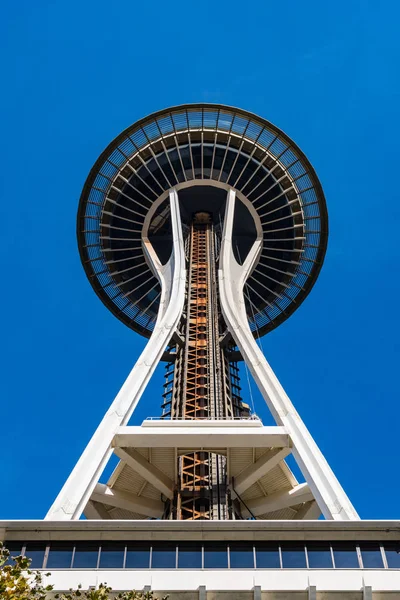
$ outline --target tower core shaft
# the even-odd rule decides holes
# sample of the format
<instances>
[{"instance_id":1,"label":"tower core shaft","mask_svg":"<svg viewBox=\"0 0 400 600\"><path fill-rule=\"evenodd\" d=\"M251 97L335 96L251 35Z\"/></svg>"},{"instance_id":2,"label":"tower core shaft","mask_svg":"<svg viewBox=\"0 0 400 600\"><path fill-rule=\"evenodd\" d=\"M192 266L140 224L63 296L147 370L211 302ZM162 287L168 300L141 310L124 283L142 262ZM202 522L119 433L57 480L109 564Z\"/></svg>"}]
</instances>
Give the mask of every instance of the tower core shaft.
<instances>
[{"instance_id":1,"label":"tower core shaft","mask_svg":"<svg viewBox=\"0 0 400 600\"><path fill-rule=\"evenodd\" d=\"M176 360L170 401L163 405L165 411L164 415L172 419L207 420L230 419L234 416L241 416L246 410L238 395L237 365L231 359L232 345L221 346L221 339L226 328L222 319L219 304L217 282L217 252L220 242L209 212L199 212L194 215L186 242L188 261L186 302L182 332L185 343L183 347L176 346ZM227 519L232 512L227 484L226 457L220 454L198 451L184 454L178 458L178 487L171 517L179 520L214 519ZM171 363L167 368L167 382L171 369Z\"/></svg>"}]
</instances>

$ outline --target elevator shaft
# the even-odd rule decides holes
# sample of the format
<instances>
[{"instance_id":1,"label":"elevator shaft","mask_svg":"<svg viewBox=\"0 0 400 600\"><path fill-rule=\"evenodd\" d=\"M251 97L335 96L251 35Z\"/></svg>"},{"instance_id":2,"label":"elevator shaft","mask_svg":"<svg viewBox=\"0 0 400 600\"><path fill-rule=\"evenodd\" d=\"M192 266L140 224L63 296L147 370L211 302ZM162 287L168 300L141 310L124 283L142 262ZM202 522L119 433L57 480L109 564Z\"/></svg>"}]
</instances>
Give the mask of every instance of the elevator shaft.
<instances>
[{"instance_id":1,"label":"elevator shaft","mask_svg":"<svg viewBox=\"0 0 400 600\"><path fill-rule=\"evenodd\" d=\"M214 231L210 216L206 213L195 214L190 233L190 246L187 294L187 315L185 337L185 356L182 374L183 393L182 413L183 419L217 419L225 416L221 377L222 373L219 343L218 310L216 288L216 272ZM179 477L177 500L177 519L224 519L226 514L226 458L207 452L192 452L179 457L178 471Z\"/></svg>"},{"instance_id":2,"label":"elevator shaft","mask_svg":"<svg viewBox=\"0 0 400 600\"><path fill-rule=\"evenodd\" d=\"M164 418L197 420L210 419L228 419L249 413L241 400L237 365L232 359L232 344L221 345L226 329L219 306L217 279L217 252L220 241L210 214L201 212L194 215L187 240L187 254L188 260L186 306L181 332L184 343L175 347L176 360L167 365L163 408ZM178 456L178 480L173 509L168 517L180 520L217 519L229 519L232 513L227 477L226 455L194 450Z\"/></svg>"}]
</instances>

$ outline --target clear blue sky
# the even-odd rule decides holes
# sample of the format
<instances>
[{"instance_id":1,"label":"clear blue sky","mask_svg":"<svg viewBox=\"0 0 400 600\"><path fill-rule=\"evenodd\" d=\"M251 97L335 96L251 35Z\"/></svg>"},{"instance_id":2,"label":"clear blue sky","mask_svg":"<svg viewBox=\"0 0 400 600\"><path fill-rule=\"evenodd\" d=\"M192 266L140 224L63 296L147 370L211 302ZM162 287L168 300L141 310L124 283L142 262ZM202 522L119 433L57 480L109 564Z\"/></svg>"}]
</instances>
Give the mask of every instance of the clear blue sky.
<instances>
[{"instance_id":1,"label":"clear blue sky","mask_svg":"<svg viewBox=\"0 0 400 600\"><path fill-rule=\"evenodd\" d=\"M93 1L9 2L2 8L1 183L2 310L1 315L1 471L0 518L39 518L43 517L145 343L112 316L96 297L81 268L75 238L75 221L79 195L89 170L103 148L124 128L150 112L180 103L205 101L234 105L256 113L278 125L300 145L315 167L326 193L330 220L330 240L326 261L316 286L301 308L286 322L263 340L264 351L362 518L400 518L398 473L400 426L399 385L400 209L398 184L399 92L399 6L397 2L336 1L278 2L171 2ZM140 403L134 422L148 415L160 415L160 372ZM263 401L256 396L256 411L265 416Z\"/></svg>"}]
</instances>

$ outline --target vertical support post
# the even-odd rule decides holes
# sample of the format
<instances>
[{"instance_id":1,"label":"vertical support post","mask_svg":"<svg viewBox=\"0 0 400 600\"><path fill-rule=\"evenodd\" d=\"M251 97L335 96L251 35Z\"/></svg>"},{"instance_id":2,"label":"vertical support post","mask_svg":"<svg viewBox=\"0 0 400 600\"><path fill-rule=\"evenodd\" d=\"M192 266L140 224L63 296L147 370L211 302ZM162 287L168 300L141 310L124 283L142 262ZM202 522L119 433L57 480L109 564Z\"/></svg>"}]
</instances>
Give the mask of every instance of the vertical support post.
<instances>
[{"instance_id":1,"label":"vertical support post","mask_svg":"<svg viewBox=\"0 0 400 600\"><path fill-rule=\"evenodd\" d=\"M243 264L239 265L234 256L232 242L235 201L235 192L231 189L228 194L225 216L218 277L220 294L221 310L227 325L241 352L277 424L285 427L293 442L293 454L320 508L326 519L343 520L354 520L359 518L354 508L311 435L284 390L269 364L256 343L248 323L243 292L244 285L258 259L262 246L261 233L257 238Z\"/></svg>"},{"instance_id":2,"label":"vertical support post","mask_svg":"<svg viewBox=\"0 0 400 600\"><path fill-rule=\"evenodd\" d=\"M369 586L364 584L363 589L363 600L372 600L373 598L372 590L372 586Z\"/></svg>"},{"instance_id":3,"label":"vertical support post","mask_svg":"<svg viewBox=\"0 0 400 600\"><path fill-rule=\"evenodd\" d=\"M199 600L206 600L207 598L207 594L206 587L205 585L201 585L200 587L199 585Z\"/></svg>"},{"instance_id":4,"label":"vertical support post","mask_svg":"<svg viewBox=\"0 0 400 600\"><path fill-rule=\"evenodd\" d=\"M161 295L159 312L153 333L145 348L104 417L45 518L49 520L66 520L79 519L113 451L111 445L115 434L119 427L127 424L155 369L166 346L178 325L183 311L186 279L184 245L177 192L172 189L169 196L173 237L173 246L170 260L163 266L149 241L143 240L144 249L154 272L161 284Z\"/></svg>"},{"instance_id":5,"label":"vertical support post","mask_svg":"<svg viewBox=\"0 0 400 600\"><path fill-rule=\"evenodd\" d=\"M308 590L308 600L317 600L317 593L316 586L312 585L309 585Z\"/></svg>"}]
</instances>

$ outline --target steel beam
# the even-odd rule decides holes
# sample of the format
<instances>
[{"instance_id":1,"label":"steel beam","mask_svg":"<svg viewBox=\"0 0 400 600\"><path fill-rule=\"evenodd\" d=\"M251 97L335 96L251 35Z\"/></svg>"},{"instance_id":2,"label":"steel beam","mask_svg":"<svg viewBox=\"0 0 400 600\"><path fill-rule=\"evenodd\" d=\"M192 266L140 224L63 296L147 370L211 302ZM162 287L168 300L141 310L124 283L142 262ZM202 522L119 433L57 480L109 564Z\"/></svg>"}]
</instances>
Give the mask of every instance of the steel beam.
<instances>
[{"instance_id":1,"label":"steel beam","mask_svg":"<svg viewBox=\"0 0 400 600\"><path fill-rule=\"evenodd\" d=\"M148 461L137 451L133 449L130 449L129 454L124 448L115 448L114 453L125 463L132 469L143 477L147 482L151 484L168 498L172 499L174 484L172 480L159 469Z\"/></svg>"},{"instance_id":2,"label":"steel beam","mask_svg":"<svg viewBox=\"0 0 400 600\"><path fill-rule=\"evenodd\" d=\"M316 501L312 500L313 501L305 502L304 504L299 510L296 515L296 520L318 520L321 515L321 511Z\"/></svg>"},{"instance_id":3,"label":"steel beam","mask_svg":"<svg viewBox=\"0 0 400 600\"><path fill-rule=\"evenodd\" d=\"M97 502L94 502L90 500L87 504L84 510L84 514L87 520L110 520L111 516L110 515L104 506L104 505Z\"/></svg>"},{"instance_id":4,"label":"steel beam","mask_svg":"<svg viewBox=\"0 0 400 600\"><path fill-rule=\"evenodd\" d=\"M287 447L285 448L275 448L268 451L264 454L254 463L248 467L238 475L234 482L234 487L237 494L241 494L258 480L280 463L291 451L291 449Z\"/></svg>"},{"instance_id":5,"label":"steel beam","mask_svg":"<svg viewBox=\"0 0 400 600\"><path fill-rule=\"evenodd\" d=\"M214 426L207 427L207 421L196 421L163 421L161 427L141 426L132 426L122 427L118 429L113 441L113 446L121 448L180 448L206 451L219 448L276 448L289 447L290 441L285 428L274 426L262 426L258 428L247 427L247 421L239 422L214 421ZM232 424L237 426L226 426Z\"/></svg>"},{"instance_id":6,"label":"steel beam","mask_svg":"<svg viewBox=\"0 0 400 600\"><path fill-rule=\"evenodd\" d=\"M162 501L135 495L129 493L121 490L115 490L104 484L97 483L92 494L91 499L96 502L137 513L154 518L161 518L164 510L164 505Z\"/></svg>"},{"instance_id":7,"label":"steel beam","mask_svg":"<svg viewBox=\"0 0 400 600\"><path fill-rule=\"evenodd\" d=\"M358 519L358 515L344 491L277 378L255 341L250 329L246 312L243 292L246 281L257 263L262 249L262 239L259 234L243 264L239 265L234 256L233 249L233 224L235 205L235 192L231 189L228 193L218 274L221 308L225 321L235 340L277 424L285 427L293 444L293 454L325 518L341 520Z\"/></svg>"},{"instance_id":8,"label":"steel beam","mask_svg":"<svg viewBox=\"0 0 400 600\"><path fill-rule=\"evenodd\" d=\"M273 493L267 496L251 500L246 500L246 506L250 510L248 511L243 506L242 510L242 515L249 516L248 512L250 511L252 515L257 516L270 512L294 506L313 499L313 495L307 483L302 483L292 489Z\"/></svg>"},{"instance_id":9,"label":"steel beam","mask_svg":"<svg viewBox=\"0 0 400 600\"><path fill-rule=\"evenodd\" d=\"M153 333L145 348L109 409L45 518L49 520L64 520L79 519L113 451L111 444L117 430L128 422L154 371L163 353L166 346L177 327L183 311L186 279L184 246L178 199L176 191L172 189L169 193L173 239L173 250L168 263L162 265L148 239L143 239L143 247L153 271L160 283L162 290L158 315Z\"/></svg>"}]
</instances>

